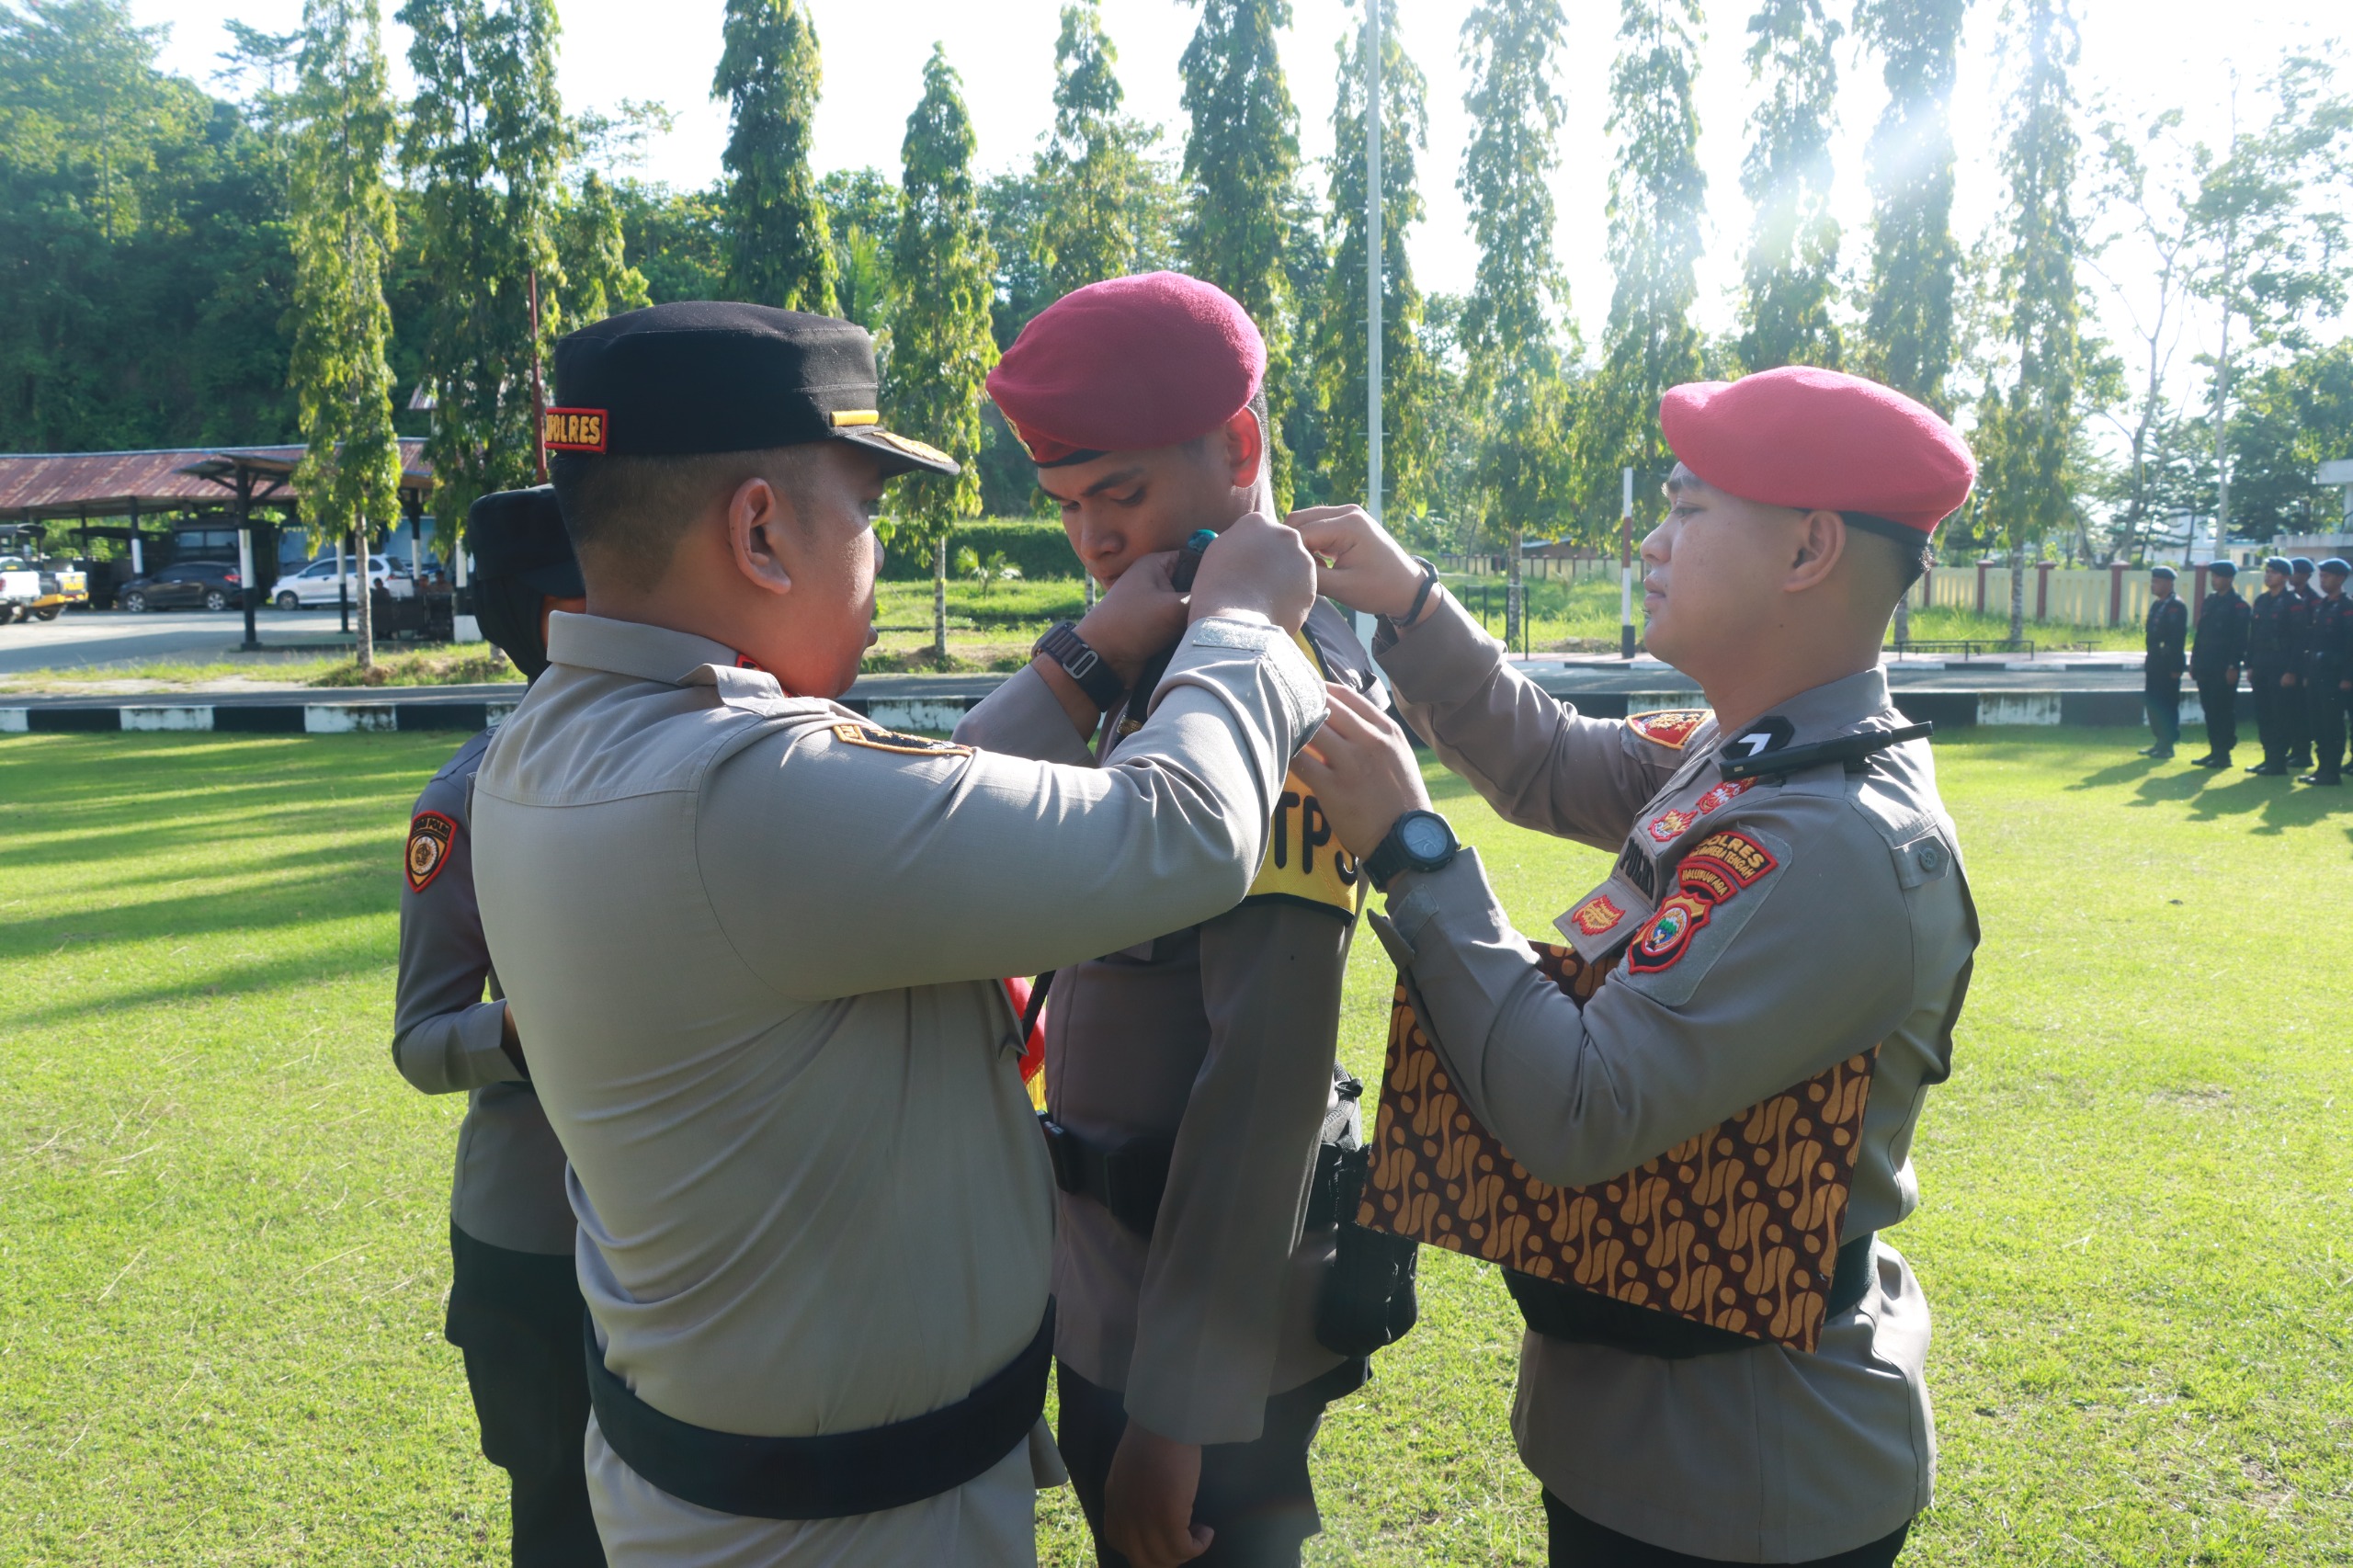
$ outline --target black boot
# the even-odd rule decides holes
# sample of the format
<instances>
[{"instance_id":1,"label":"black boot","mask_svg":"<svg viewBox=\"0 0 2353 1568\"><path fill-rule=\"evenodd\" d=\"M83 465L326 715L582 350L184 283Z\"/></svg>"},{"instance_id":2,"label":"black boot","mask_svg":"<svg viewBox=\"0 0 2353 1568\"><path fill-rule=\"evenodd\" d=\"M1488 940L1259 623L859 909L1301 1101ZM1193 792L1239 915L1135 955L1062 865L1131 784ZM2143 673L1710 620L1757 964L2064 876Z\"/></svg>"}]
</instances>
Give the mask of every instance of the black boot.
<instances>
[{"instance_id":1,"label":"black boot","mask_svg":"<svg viewBox=\"0 0 2353 1568\"><path fill-rule=\"evenodd\" d=\"M2341 786L2341 778L2336 773L2325 774L2314 773L2299 776L2296 782L2308 785L2330 787Z\"/></svg>"}]
</instances>

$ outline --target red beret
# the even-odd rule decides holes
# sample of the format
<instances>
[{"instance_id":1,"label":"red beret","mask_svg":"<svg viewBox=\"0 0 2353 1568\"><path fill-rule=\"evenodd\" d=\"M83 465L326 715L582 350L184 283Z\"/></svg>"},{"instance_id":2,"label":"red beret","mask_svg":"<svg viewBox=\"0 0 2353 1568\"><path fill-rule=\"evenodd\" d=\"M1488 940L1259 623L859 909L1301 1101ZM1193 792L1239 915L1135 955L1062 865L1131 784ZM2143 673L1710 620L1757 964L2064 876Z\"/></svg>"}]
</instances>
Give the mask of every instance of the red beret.
<instances>
[{"instance_id":1,"label":"red beret","mask_svg":"<svg viewBox=\"0 0 2353 1568\"><path fill-rule=\"evenodd\" d=\"M1766 505L1869 514L1929 534L1967 498L1976 473L1971 450L1949 424L1927 406L1893 390L1859 377L1812 367L1789 366L1748 375L1736 381L1688 382L1665 392L1659 414L1666 443L1686 467L1714 489Z\"/></svg>"},{"instance_id":2,"label":"red beret","mask_svg":"<svg viewBox=\"0 0 2353 1568\"><path fill-rule=\"evenodd\" d=\"M1040 466L1083 462L1108 451L1154 449L1185 441L1216 429L1245 405L1259 389L1267 362L1264 339L1240 303L1211 284L1175 272L1162 271L1097 282L1066 294L1030 321L988 378L987 391Z\"/></svg>"}]
</instances>

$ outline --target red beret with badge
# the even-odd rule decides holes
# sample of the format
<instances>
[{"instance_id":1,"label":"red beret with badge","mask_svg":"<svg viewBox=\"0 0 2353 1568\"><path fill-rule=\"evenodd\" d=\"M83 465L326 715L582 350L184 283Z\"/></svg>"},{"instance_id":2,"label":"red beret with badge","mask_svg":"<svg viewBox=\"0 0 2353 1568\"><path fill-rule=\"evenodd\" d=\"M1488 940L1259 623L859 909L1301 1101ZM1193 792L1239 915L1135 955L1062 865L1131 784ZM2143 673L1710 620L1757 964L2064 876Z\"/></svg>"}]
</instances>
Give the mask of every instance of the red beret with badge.
<instances>
[{"instance_id":1,"label":"red beret with badge","mask_svg":"<svg viewBox=\"0 0 2353 1568\"><path fill-rule=\"evenodd\" d=\"M1260 388L1267 357L1262 335L1241 305L1218 287L1180 273L1160 271L1097 282L1066 294L1032 319L988 377L987 391L1039 467L1057 467L1087 461L1111 451L1150 449L1189 440L1217 429L1248 403Z\"/></svg>"},{"instance_id":2,"label":"red beret with badge","mask_svg":"<svg viewBox=\"0 0 2353 1568\"><path fill-rule=\"evenodd\" d=\"M1964 441L1936 412L1901 392L1857 376L1813 367L1789 366L1748 375L1735 381L1698 381L1672 388L1662 398L1660 415L1665 441L1684 466L1712 488L1762 505L1864 514L1928 535L1968 498L1977 465Z\"/></svg>"}]
</instances>

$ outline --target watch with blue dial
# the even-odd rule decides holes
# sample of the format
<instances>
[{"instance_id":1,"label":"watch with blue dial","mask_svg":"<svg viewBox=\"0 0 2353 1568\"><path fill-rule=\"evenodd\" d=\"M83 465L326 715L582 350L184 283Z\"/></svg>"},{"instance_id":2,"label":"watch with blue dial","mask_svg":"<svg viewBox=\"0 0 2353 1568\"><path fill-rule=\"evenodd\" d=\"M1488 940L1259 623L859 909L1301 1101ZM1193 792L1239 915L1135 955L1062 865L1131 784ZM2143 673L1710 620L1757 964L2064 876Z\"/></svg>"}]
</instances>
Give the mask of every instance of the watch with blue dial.
<instances>
[{"instance_id":1,"label":"watch with blue dial","mask_svg":"<svg viewBox=\"0 0 2353 1568\"><path fill-rule=\"evenodd\" d=\"M1407 870L1435 872L1452 861L1461 846L1445 818L1435 812L1415 809L1400 816L1363 864L1374 888L1383 888L1395 875Z\"/></svg>"}]
</instances>

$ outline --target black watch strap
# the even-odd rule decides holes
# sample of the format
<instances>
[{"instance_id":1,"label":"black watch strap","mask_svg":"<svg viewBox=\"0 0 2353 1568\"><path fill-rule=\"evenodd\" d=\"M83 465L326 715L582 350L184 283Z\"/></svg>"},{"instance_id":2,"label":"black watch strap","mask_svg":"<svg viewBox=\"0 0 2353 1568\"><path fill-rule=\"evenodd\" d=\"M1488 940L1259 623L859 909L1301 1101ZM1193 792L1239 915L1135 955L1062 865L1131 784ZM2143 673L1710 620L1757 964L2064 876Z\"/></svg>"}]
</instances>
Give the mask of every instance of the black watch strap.
<instances>
[{"instance_id":1,"label":"black watch strap","mask_svg":"<svg viewBox=\"0 0 2353 1568\"><path fill-rule=\"evenodd\" d=\"M1444 818L1434 812L1417 810L1402 814L1362 865L1372 889L1381 890L1396 875L1406 870L1434 871L1445 868L1460 850L1460 842ZM1434 856L1416 853L1406 844L1406 824L1418 821L1434 823L1446 842L1443 851Z\"/></svg>"},{"instance_id":2,"label":"black watch strap","mask_svg":"<svg viewBox=\"0 0 2353 1568\"><path fill-rule=\"evenodd\" d=\"M1422 575L1420 585L1408 610L1403 617L1381 617L1392 634L1399 632L1415 622L1424 612L1431 594L1439 582L1438 570L1433 562L1426 558L1413 557L1414 562L1421 568Z\"/></svg>"},{"instance_id":3,"label":"black watch strap","mask_svg":"<svg viewBox=\"0 0 2353 1568\"><path fill-rule=\"evenodd\" d=\"M1118 703L1127 687L1095 650L1078 635L1074 623L1066 619L1052 626L1033 646L1033 654L1052 658L1098 710L1108 710Z\"/></svg>"}]
</instances>

